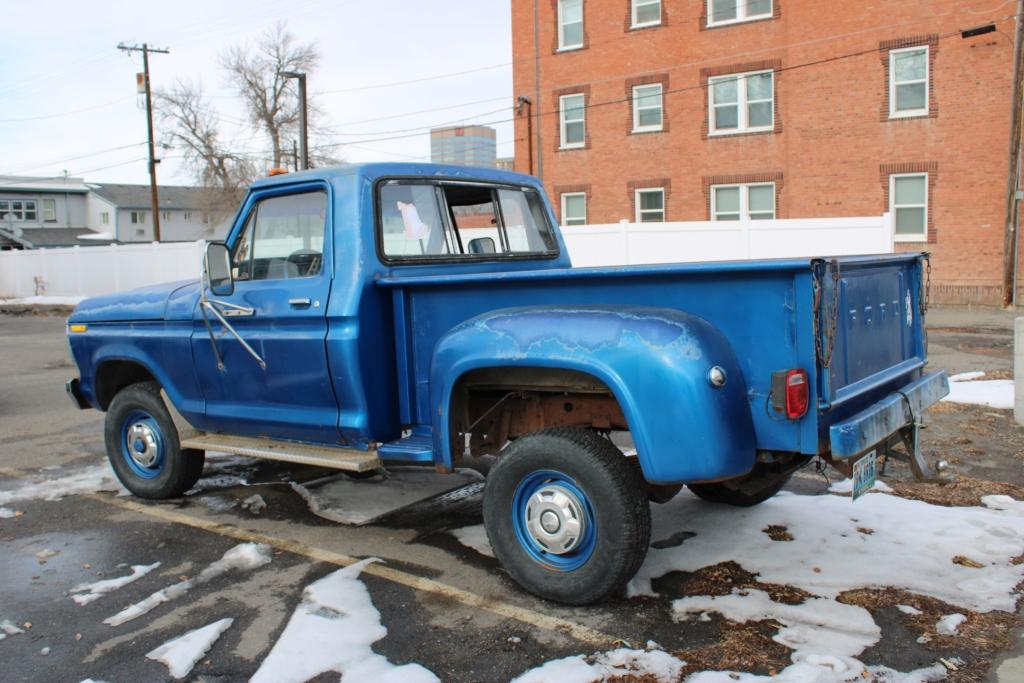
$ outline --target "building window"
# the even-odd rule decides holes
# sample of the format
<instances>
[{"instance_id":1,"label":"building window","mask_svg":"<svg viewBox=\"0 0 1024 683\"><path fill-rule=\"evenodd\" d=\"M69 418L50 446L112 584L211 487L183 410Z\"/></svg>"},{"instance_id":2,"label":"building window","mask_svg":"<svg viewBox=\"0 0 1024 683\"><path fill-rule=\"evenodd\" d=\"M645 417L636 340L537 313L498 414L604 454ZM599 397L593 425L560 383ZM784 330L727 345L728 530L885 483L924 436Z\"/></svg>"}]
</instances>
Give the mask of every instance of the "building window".
<instances>
[{"instance_id":1,"label":"building window","mask_svg":"<svg viewBox=\"0 0 1024 683\"><path fill-rule=\"evenodd\" d=\"M715 26L742 22L771 17L773 13L773 0L707 0L708 26Z\"/></svg>"},{"instance_id":2,"label":"building window","mask_svg":"<svg viewBox=\"0 0 1024 683\"><path fill-rule=\"evenodd\" d=\"M37 221L37 204L35 200L0 200L0 221L12 221L16 222L31 221Z\"/></svg>"},{"instance_id":3,"label":"building window","mask_svg":"<svg viewBox=\"0 0 1024 683\"><path fill-rule=\"evenodd\" d=\"M890 110L889 114L891 118L928 115L929 87L928 81L929 57L929 46L922 46L890 51L889 56L889 72L890 76L889 91Z\"/></svg>"},{"instance_id":4,"label":"building window","mask_svg":"<svg viewBox=\"0 0 1024 683\"><path fill-rule=\"evenodd\" d=\"M143 228L137 228L136 231L136 235L139 236L143 236L146 234L146 230Z\"/></svg>"},{"instance_id":5,"label":"building window","mask_svg":"<svg viewBox=\"0 0 1024 683\"><path fill-rule=\"evenodd\" d=\"M894 213L895 223L895 241L927 241L928 205L928 173L916 173L914 174L894 174L890 176L890 211Z\"/></svg>"},{"instance_id":6,"label":"building window","mask_svg":"<svg viewBox=\"0 0 1024 683\"><path fill-rule=\"evenodd\" d=\"M192 218L192 213L189 211L187 211L183 213L183 220L186 222L191 222Z\"/></svg>"},{"instance_id":7,"label":"building window","mask_svg":"<svg viewBox=\"0 0 1024 683\"><path fill-rule=\"evenodd\" d=\"M130 224L144 224L146 221L146 211L130 211Z\"/></svg>"},{"instance_id":8,"label":"building window","mask_svg":"<svg viewBox=\"0 0 1024 683\"><path fill-rule=\"evenodd\" d=\"M43 220L47 222L56 222L57 218L56 213L56 200L52 199L42 199L42 212Z\"/></svg>"},{"instance_id":9,"label":"building window","mask_svg":"<svg viewBox=\"0 0 1024 683\"><path fill-rule=\"evenodd\" d=\"M774 92L772 71L761 71L708 78L710 112L709 133L715 135L768 131L774 129Z\"/></svg>"},{"instance_id":10,"label":"building window","mask_svg":"<svg viewBox=\"0 0 1024 683\"><path fill-rule=\"evenodd\" d=\"M661 131L663 127L663 86L659 84L634 86L632 90L633 114L633 132Z\"/></svg>"},{"instance_id":11,"label":"building window","mask_svg":"<svg viewBox=\"0 0 1024 683\"><path fill-rule=\"evenodd\" d=\"M636 222L665 222L665 192L664 188L645 188L635 190L636 218Z\"/></svg>"},{"instance_id":12,"label":"building window","mask_svg":"<svg viewBox=\"0 0 1024 683\"><path fill-rule=\"evenodd\" d=\"M580 192L578 193L563 193L561 196L561 215L562 219L561 224L565 226L585 225L587 221L586 204L586 193Z\"/></svg>"},{"instance_id":13,"label":"building window","mask_svg":"<svg viewBox=\"0 0 1024 683\"><path fill-rule=\"evenodd\" d=\"M661 13L661 0L631 0L632 12L632 20L631 24L632 28L638 28L650 26L660 25L662 20Z\"/></svg>"},{"instance_id":14,"label":"building window","mask_svg":"<svg viewBox=\"0 0 1024 683\"><path fill-rule=\"evenodd\" d=\"M711 209L712 219L717 221L758 220L775 219L775 183L759 183L757 184L723 185L712 186L711 200L712 204Z\"/></svg>"},{"instance_id":15,"label":"building window","mask_svg":"<svg viewBox=\"0 0 1024 683\"><path fill-rule=\"evenodd\" d=\"M161 216L162 220L167 221L169 221L171 217L171 212L169 211L163 211L162 213L161 211Z\"/></svg>"},{"instance_id":16,"label":"building window","mask_svg":"<svg viewBox=\"0 0 1024 683\"><path fill-rule=\"evenodd\" d=\"M110 222L110 216L109 212L101 212L100 216L101 224L104 225L108 225Z\"/></svg>"},{"instance_id":17,"label":"building window","mask_svg":"<svg viewBox=\"0 0 1024 683\"><path fill-rule=\"evenodd\" d=\"M583 0L558 0L557 6L558 36L558 50L568 50L582 48L584 44L583 13Z\"/></svg>"},{"instance_id":18,"label":"building window","mask_svg":"<svg viewBox=\"0 0 1024 683\"><path fill-rule=\"evenodd\" d=\"M560 120L560 148L576 148L585 146L585 97L583 93L561 96L559 100Z\"/></svg>"}]
</instances>

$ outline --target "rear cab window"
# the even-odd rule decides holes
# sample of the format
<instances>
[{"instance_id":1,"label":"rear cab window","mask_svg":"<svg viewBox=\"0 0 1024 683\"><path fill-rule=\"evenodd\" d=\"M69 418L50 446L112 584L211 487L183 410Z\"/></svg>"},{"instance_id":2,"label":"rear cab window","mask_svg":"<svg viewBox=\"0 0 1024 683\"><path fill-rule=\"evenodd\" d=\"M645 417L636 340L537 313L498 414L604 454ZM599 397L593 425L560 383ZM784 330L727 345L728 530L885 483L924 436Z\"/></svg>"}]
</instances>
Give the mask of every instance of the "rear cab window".
<instances>
[{"instance_id":1,"label":"rear cab window","mask_svg":"<svg viewBox=\"0 0 1024 683\"><path fill-rule=\"evenodd\" d=\"M393 179L377 184L377 199L379 252L386 262L418 262L444 260L454 261L557 256L558 248L539 193L534 188L450 181L425 181L421 179Z\"/></svg>"}]
</instances>

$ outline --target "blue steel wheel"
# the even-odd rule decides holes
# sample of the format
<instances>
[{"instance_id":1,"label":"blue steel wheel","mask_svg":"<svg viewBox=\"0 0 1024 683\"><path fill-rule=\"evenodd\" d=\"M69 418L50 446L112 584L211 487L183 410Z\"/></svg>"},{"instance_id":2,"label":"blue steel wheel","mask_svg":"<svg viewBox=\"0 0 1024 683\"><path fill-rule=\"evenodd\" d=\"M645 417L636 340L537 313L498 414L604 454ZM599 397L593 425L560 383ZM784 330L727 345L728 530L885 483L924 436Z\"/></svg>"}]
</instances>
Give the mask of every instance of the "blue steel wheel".
<instances>
[{"instance_id":1,"label":"blue steel wheel","mask_svg":"<svg viewBox=\"0 0 1024 683\"><path fill-rule=\"evenodd\" d=\"M176 428L161 395L160 386L154 382L144 382L127 386L118 392L108 406L105 421L105 439L108 458L115 473L125 488L138 497L150 499L165 499L179 496L192 487L201 475L205 458L203 450L181 449Z\"/></svg>"},{"instance_id":2,"label":"blue steel wheel","mask_svg":"<svg viewBox=\"0 0 1024 683\"><path fill-rule=\"evenodd\" d=\"M642 473L609 441L586 429L560 428L536 432L518 438L504 450L488 474L483 503L484 522L494 554L511 577L526 590L545 599L578 605L602 601L618 593L643 562L650 537L650 511Z\"/></svg>"},{"instance_id":3,"label":"blue steel wheel","mask_svg":"<svg viewBox=\"0 0 1024 683\"><path fill-rule=\"evenodd\" d=\"M597 522L588 498L575 481L564 473L551 470L540 470L526 476L521 482L514 493L511 514L517 539L529 555L538 562L562 571L571 571L582 567L594 553Z\"/></svg>"},{"instance_id":4,"label":"blue steel wheel","mask_svg":"<svg viewBox=\"0 0 1024 683\"><path fill-rule=\"evenodd\" d=\"M121 430L121 450L125 461L135 474L145 479L157 478L164 469L166 448L160 426L154 417L143 410L132 410L123 418Z\"/></svg>"}]
</instances>

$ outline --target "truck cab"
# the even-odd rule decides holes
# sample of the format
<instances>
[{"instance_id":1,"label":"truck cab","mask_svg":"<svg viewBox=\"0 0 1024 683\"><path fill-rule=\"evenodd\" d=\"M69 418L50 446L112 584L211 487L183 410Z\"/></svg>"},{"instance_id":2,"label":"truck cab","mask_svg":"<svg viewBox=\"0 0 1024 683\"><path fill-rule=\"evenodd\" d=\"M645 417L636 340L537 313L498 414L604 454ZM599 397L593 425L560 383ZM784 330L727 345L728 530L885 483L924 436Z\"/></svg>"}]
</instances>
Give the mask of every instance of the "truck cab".
<instances>
[{"instance_id":1,"label":"truck cab","mask_svg":"<svg viewBox=\"0 0 1024 683\"><path fill-rule=\"evenodd\" d=\"M485 492L485 524L497 555L514 578L529 591L562 602L585 603L607 598L632 576L646 552L650 524L648 500L664 500L685 485L710 501L749 506L770 498L796 470L817 456L863 478L879 453L900 453L925 477L916 437L922 412L948 390L944 374L925 372L925 254L574 269L539 180L516 173L428 164L365 164L276 176L252 185L224 242L208 244L202 278L85 300L69 318L69 342L80 373L67 387L77 405L106 411L105 438L111 465L129 490L145 498L181 496L200 477L206 449L357 471L414 461L449 472L470 457L497 455ZM624 454L608 436L627 431L637 450Z\"/></svg>"}]
</instances>

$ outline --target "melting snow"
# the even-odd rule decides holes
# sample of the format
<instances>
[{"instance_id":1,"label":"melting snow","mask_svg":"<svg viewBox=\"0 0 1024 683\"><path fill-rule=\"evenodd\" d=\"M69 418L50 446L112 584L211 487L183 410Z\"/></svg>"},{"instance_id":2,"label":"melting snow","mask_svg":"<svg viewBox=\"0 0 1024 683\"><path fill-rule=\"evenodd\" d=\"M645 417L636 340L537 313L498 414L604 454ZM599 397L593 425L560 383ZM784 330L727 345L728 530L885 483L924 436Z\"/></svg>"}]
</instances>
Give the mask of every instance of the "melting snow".
<instances>
[{"instance_id":1,"label":"melting snow","mask_svg":"<svg viewBox=\"0 0 1024 683\"><path fill-rule=\"evenodd\" d=\"M118 589L133 582L149 573L160 566L160 561L150 565L135 565L131 567L131 574L126 576L77 585L68 592L78 594L70 596L78 605L83 606L97 600L103 595Z\"/></svg>"},{"instance_id":2,"label":"melting snow","mask_svg":"<svg viewBox=\"0 0 1024 683\"><path fill-rule=\"evenodd\" d=\"M147 658L164 663L168 667L170 675L175 678L182 678L188 675L194 666L209 650L221 635L225 631L232 625L234 619L226 618L200 628L196 629L163 644L146 655Z\"/></svg>"},{"instance_id":3,"label":"melting snow","mask_svg":"<svg viewBox=\"0 0 1024 683\"><path fill-rule=\"evenodd\" d=\"M0 640L4 640L7 636L24 633L23 630L8 620L0 621Z\"/></svg>"},{"instance_id":4,"label":"melting snow","mask_svg":"<svg viewBox=\"0 0 1024 683\"><path fill-rule=\"evenodd\" d=\"M982 372L968 372L950 376L950 393L941 400L951 402L980 405L1003 409L1012 409L1014 405L1014 380L978 380L986 374Z\"/></svg>"},{"instance_id":5,"label":"melting snow","mask_svg":"<svg viewBox=\"0 0 1024 683\"><path fill-rule=\"evenodd\" d=\"M936 632L941 635L955 635L960 625L967 620L966 616L960 613L954 613L943 616L936 624Z\"/></svg>"},{"instance_id":6,"label":"melting snow","mask_svg":"<svg viewBox=\"0 0 1024 683\"><path fill-rule=\"evenodd\" d=\"M116 478L108 463L88 467L62 477L41 480L25 484L11 490L0 491L0 506L12 502L39 499L50 501L55 501L69 495L107 491L120 493L125 491Z\"/></svg>"},{"instance_id":7,"label":"melting snow","mask_svg":"<svg viewBox=\"0 0 1024 683\"><path fill-rule=\"evenodd\" d=\"M622 648L597 654L587 658L582 655L574 656L548 662L515 678L512 683L587 683L606 680L613 677L635 676L639 678L645 676L652 676L658 681L678 681L684 662L665 652L658 650L649 651Z\"/></svg>"},{"instance_id":8,"label":"melting snow","mask_svg":"<svg viewBox=\"0 0 1024 683\"><path fill-rule=\"evenodd\" d=\"M4 507L0 507L0 519L15 518L17 515L16 511Z\"/></svg>"},{"instance_id":9,"label":"melting snow","mask_svg":"<svg viewBox=\"0 0 1024 683\"><path fill-rule=\"evenodd\" d=\"M909 605L898 604L896 607L899 611L905 614L912 616L918 616L922 614L921 610Z\"/></svg>"},{"instance_id":10,"label":"melting snow","mask_svg":"<svg viewBox=\"0 0 1024 683\"><path fill-rule=\"evenodd\" d=\"M384 683L434 683L440 679L419 664L394 665L383 656L372 651L372 644L386 636L387 632L365 586L358 578L362 569L376 558L370 558L334 572L311 584L305 589L302 602L293 614L280 637L253 677L251 683L275 683L302 682L329 671L339 672L344 680Z\"/></svg>"},{"instance_id":11,"label":"melting snow","mask_svg":"<svg viewBox=\"0 0 1024 683\"><path fill-rule=\"evenodd\" d=\"M484 525L480 524L460 528L450 531L459 542L481 554L493 558L494 556L493 550L488 539Z\"/></svg>"},{"instance_id":12,"label":"melting snow","mask_svg":"<svg viewBox=\"0 0 1024 683\"><path fill-rule=\"evenodd\" d=\"M853 489L853 480L848 478L836 482L830 485L829 490L832 493L852 493ZM886 493L892 493L892 488L882 481L876 480L871 490Z\"/></svg>"},{"instance_id":13,"label":"melting snow","mask_svg":"<svg viewBox=\"0 0 1024 683\"><path fill-rule=\"evenodd\" d=\"M233 569L244 571L255 569L272 561L270 547L264 544L245 543L237 545L225 552L221 559L209 565L195 579L187 579L155 592L140 602L130 605L115 615L102 622L111 626L117 626L147 613L161 604L180 597L196 586L203 584Z\"/></svg>"}]
</instances>

